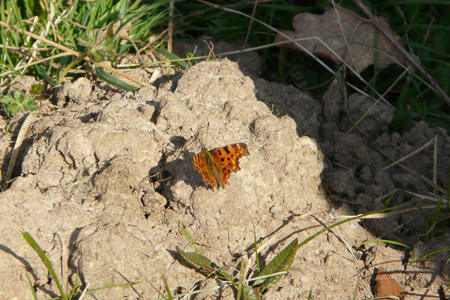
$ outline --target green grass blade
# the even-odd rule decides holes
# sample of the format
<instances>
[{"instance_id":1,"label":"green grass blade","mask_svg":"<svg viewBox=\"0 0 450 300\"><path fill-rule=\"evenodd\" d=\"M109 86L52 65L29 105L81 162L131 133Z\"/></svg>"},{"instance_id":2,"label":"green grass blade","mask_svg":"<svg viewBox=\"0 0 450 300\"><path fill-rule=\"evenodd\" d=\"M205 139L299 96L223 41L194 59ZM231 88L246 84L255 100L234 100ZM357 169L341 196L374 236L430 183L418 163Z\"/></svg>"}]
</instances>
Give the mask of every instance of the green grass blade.
<instances>
[{"instance_id":1,"label":"green grass blade","mask_svg":"<svg viewBox=\"0 0 450 300\"><path fill-rule=\"evenodd\" d=\"M30 279L28 273L26 273L26 275L30 288L31 291L33 296L33 299L37 300L37 297L36 292Z\"/></svg>"},{"instance_id":2,"label":"green grass blade","mask_svg":"<svg viewBox=\"0 0 450 300\"><path fill-rule=\"evenodd\" d=\"M368 243L375 242L379 242L391 244L403 247L409 250L412 248L407 245L402 243L389 240L379 239L371 239L373 240L368 240L361 243L357 248L361 247L361 246L366 244Z\"/></svg>"},{"instance_id":3,"label":"green grass blade","mask_svg":"<svg viewBox=\"0 0 450 300\"><path fill-rule=\"evenodd\" d=\"M433 233L430 232L435 228L437 223L438 223L440 213L444 198L442 197L441 196L436 206L433 214L428 218L429 220L429 228L426 234L430 238L431 238Z\"/></svg>"},{"instance_id":4,"label":"green grass blade","mask_svg":"<svg viewBox=\"0 0 450 300\"><path fill-rule=\"evenodd\" d=\"M143 283L145 281L134 281L130 282L127 282L118 284L114 284L103 286L98 288L88 289L87 292L91 292L100 290L112 288L117 287L121 287L130 286Z\"/></svg>"},{"instance_id":5,"label":"green grass blade","mask_svg":"<svg viewBox=\"0 0 450 300\"><path fill-rule=\"evenodd\" d=\"M356 286L355 284L355 287L353 295L353 300L356 300L357 298L358 293L358 289L360 278L358 275Z\"/></svg>"},{"instance_id":6,"label":"green grass blade","mask_svg":"<svg viewBox=\"0 0 450 300\"><path fill-rule=\"evenodd\" d=\"M38 72L42 77L46 81L51 85L54 87L58 86L58 83L54 80L51 77L42 66L37 66L37 70Z\"/></svg>"},{"instance_id":7,"label":"green grass blade","mask_svg":"<svg viewBox=\"0 0 450 300\"><path fill-rule=\"evenodd\" d=\"M440 249L426 254L409 263L410 264L412 264L424 259L431 255L436 254L442 252L450 252L450 248L446 248L448 249Z\"/></svg>"},{"instance_id":8,"label":"green grass blade","mask_svg":"<svg viewBox=\"0 0 450 300\"><path fill-rule=\"evenodd\" d=\"M118 88L129 91L135 91L139 89L140 88L131 85L106 72L103 68L99 67L96 67L96 73L99 77L100 78L106 82Z\"/></svg>"},{"instance_id":9,"label":"green grass blade","mask_svg":"<svg viewBox=\"0 0 450 300\"><path fill-rule=\"evenodd\" d=\"M90 293L101 290L113 288L118 287L123 287L130 286L138 284L143 283L143 281L136 281L132 282L128 282L117 284L113 284L100 287L96 288L88 289L87 288L86 293ZM72 293L67 296L74 297L78 297L84 292L82 291L77 291L75 292L70 292ZM46 300L59 300L62 298L60 297L56 297L54 298L50 298Z\"/></svg>"},{"instance_id":10,"label":"green grass blade","mask_svg":"<svg viewBox=\"0 0 450 300\"><path fill-rule=\"evenodd\" d=\"M259 272L261 271L260 266L258 251L257 242L256 233L254 225L254 222L253 224L253 228L254 240L255 256L257 267L257 271Z\"/></svg>"},{"instance_id":11,"label":"green grass blade","mask_svg":"<svg viewBox=\"0 0 450 300\"><path fill-rule=\"evenodd\" d=\"M75 275L75 280L74 280L72 289L68 296L68 299L71 300L73 297L77 292L77 290L79 286L78 285L78 281L79 277L77 272Z\"/></svg>"},{"instance_id":12,"label":"green grass blade","mask_svg":"<svg viewBox=\"0 0 450 300\"><path fill-rule=\"evenodd\" d=\"M238 294L239 295L235 298L237 299L241 299L241 296L245 287L244 284L246 275L245 272L248 261L244 258L241 263L241 265L239 275Z\"/></svg>"},{"instance_id":13,"label":"green grass blade","mask_svg":"<svg viewBox=\"0 0 450 300\"><path fill-rule=\"evenodd\" d=\"M62 299L67 300L67 297L64 292L56 274L51 263L44 252L37 243L31 236L28 232L23 232L22 235L26 241L36 252L42 261L49 271L52 278L55 282L60 293Z\"/></svg>"},{"instance_id":14,"label":"green grass blade","mask_svg":"<svg viewBox=\"0 0 450 300\"><path fill-rule=\"evenodd\" d=\"M173 298L172 293L171 295L170 289L168 285L166 280L165 280L164 276L162 276L163 284L164 282L164 287L167 293L168 297L169 300L172 300Z\"/></svg>"},{"instance_id":15,"label":"green grass blade","mask_svg":"<svg viewBox=\"0 0 450 300\"><path fill-rule=\"evenodd\" d=\"M263 276L272 274L278 272L288 271L295 257L298 247L298 241L299 240L295 239L279 253L276 257L272 259L269 263L257 276ZM279 276L270 277L263 280L259 280L255 281L254 286L260 285L260 290L263 291L280 280L283 275L277 275Z\"/></svg>"},{"instance_id":16,"label":"green grass blade","mask_svg":"<svg viewBox=\"0 0 450 300\"><path fill-rule=\"evenodd\" d=\"M299 246L300 247L304 246L306 244L321 234L329 230L342 224L366 217L367 216L379 213L382 213L402 208L412 205L410 203L406 203L406 204L401 205L383 209L380 210L367 213L358 215L335 223L321 230L310 236L300 243Z\"/></svg>"},{"instance_id":17,"label":"green grass blade","mask_svg":"<svg viewBox=\"0 0 450 300\"><path fill-rule=\"evenodd\" d=\"M159 49L155 49L155 53L156 52L159 54L163 55L172 61L173 59L173 63L184 70L187 69L187 65L186 61L182 59L176 55L167 51L163 49L157 48Z\"/></svg>"},{"instance_id":18,"label":"green grass blade","mask_svg":"<svg viewBox=\"0 0 450 300\"><path fill-rule=\"evenodd\" d=\"M180 228L180 232L193 246L196 252L203 256L205 255L201 249L198 245L198 244L184 228Z\"/></svg>"}]
</instances>

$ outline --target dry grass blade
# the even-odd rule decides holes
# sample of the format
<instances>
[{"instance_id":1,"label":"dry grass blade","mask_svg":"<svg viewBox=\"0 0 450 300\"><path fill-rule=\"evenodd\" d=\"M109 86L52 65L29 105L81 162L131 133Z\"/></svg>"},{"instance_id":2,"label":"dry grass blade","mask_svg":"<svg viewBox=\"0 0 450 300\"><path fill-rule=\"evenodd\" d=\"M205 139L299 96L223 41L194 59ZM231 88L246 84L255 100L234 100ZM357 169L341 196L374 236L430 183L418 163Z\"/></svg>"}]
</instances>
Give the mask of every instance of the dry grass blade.
<instances>
[{"instance_id":1,"label":"dry grass blade","mask_svg":"<svg viewBox=\"0 0 450 300\"><path fill-rule=\"evenodd\" d=\"M434 139L430 139L429 141L414 151L394 162L387 166L382 169L385 170L386 170L391 167L396 165L410 157L418 153L433 143Z\"/></svg>"},{"instance_id":2,"label":"dry grass blade","mask_svg":"<svg viewBox=\"0 0 450 300\"><path fill-rule=\"evenodd\" d=\"M5 179L3 185L3 190L6 190L9 181L17 159L18 153L19 155L20 148L25 137L25 135L29 127L34 119L36 115L36 112L30 112L22 125L15 143L14 148L13 147L11 158L8 167Z\"/></svg>"},{"instance_id":3,"label":"dry grass blade","mask_svg":"<svg viewBox=\"0 0 450 300\"><path fill-rule=\"evenodd\" d=\"M380 213L376 213L364 216L362 215L364 214L354 215L341 215L337 217L340 219L345 220L353 218L359 218L354 220L365 219L380 219L395 215L406 213L406 212L418 210L415 206L411 208L407 208L388 212ZM424 209L434 209L437 207L435 206L425 206L421 208Z\"/></svg>"},{"instance_id":4,"label":"dry grass blade","mask_svg":"<svg viewBox=\"0 0 450 300\"><path fill-rule=\"evenodd\" d=\"M0 21L0 25L9 29L19 31L26 35L38 40L42 41L43 43L47 44L64 51L73 55L80 58L81 54L74 50L49 40L41 37L35 34L22 29L18 29L6 23ZM154 86L142 81L127 74L108 65L101 62L96 62L91 58L87 56L83 57L83 59L89 62L97 65L105 69L125 78L129 80L137 83L143 86L150 88L154 90L155 88Z\"/></svg>"},{"instance_id":5,"label":"dry grass blade","mask_svg":"<svg viewBox=\"0 0 450 300\"><path fill-rule=\"evenodd\" d=\"M410 173L414 175L416 175L432 187L440 191L441 193L446 194L447 194L447 191L443 188L433 183L434 182L425 176L413 170L409 169L409 168L402 164L397 162L397 165ZM390 160L394 162L396 161L392 158L386 153L380 149L379 148L375 148L377 151Z\"/></svg>"}]
</instances>

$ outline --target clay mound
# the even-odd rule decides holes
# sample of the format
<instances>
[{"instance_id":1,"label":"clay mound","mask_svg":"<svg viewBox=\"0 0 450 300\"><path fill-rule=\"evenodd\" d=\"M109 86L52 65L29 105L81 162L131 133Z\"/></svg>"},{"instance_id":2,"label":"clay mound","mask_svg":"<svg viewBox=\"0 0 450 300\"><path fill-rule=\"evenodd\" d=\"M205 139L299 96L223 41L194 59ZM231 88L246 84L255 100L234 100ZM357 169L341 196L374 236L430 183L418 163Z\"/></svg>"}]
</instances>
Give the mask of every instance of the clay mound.
<instances>
[{"instance_id":1,"label":"clay mound","mask_svg":"<svg viewBox=\"0 0 450 300\"><path fill-rule=\"evenodd\" d=\"M94 88L89 99L77 99L65 109L50 115L41 115L33 125L35 136L23 159L20 176L16 177L8 190L0 194L1 240L0 270L3 275L0 281L0 296L6 298L28 298L30 294L25 273L29 272L39 284L38 298L54 296L57 290L38 257L22 238L21 231L28 231L46 252L64 284L76 282L79 273L82 286L92 288L132 281L145 281L132 287L119 287L92 292L99 299L119 299L128 297L155 298L159 296L154 287L164 292L163 275L173 292L189 290L203 280L204 276L176 262L170 252L178 247L192 252L189 244L178 230L184 227L199 244L207 256L220 266L228 266L231 273L241 257L251 253L255 233L261 244L271 246L261 249L262 264L268 262L296 237L301 241L334 221L327 200L319 188L323 166L323 157L315 140L303 134L310 132L318 134L321 105L308 95L289 86L285 89L298 92L299 103L311 110L293 109L291 114L278 115L262 100L271 97L288 97L275 93L260 95L270 89L270 83L258 79L258 101L253 80L241 73L236 64L227 60L200 63L189 70L176 82L160 87L157 93L142 88L138 93L114 94L109 100L99 100L110 94ZM358 295L364 298L371 297L370 276L364 273L357 282L361 268L368 265L354 256L351 247L371 238L371 234L354 222L341 226L335 231L321 235L300 249L289 273L265 294L269 299L293 297L306 298L310 291L319 299L342 299L350 297L358 284ZM237 142L247 143L250 154L240 160L241 171L232 174L226 187L219 190L204 187L201 177L192 165L192 157L204 146L209 149ZM380 247L383 254L369 263L389 262L387 269L402 270L403 252ZM81 97L83 93L77 94L77 85L87 86L84 79L76 82L61 97ZM221 292L201 293L200 298L215 297L233 298L233 291L226 289ZM297 117L308 121L305 128L299 128ZM214 280L206 280L205 285L216 286Z\"/></svg>"}]
</instances>

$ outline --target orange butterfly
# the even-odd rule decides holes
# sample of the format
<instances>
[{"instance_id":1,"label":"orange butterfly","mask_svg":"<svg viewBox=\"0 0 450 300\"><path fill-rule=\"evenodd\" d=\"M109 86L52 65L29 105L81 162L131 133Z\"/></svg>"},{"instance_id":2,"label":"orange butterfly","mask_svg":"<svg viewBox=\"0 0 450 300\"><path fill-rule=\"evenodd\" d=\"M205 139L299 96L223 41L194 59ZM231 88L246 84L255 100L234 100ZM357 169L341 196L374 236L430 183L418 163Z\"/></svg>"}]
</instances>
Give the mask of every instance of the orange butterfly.
<instances>
[{"instance_id":1,"label":"orange butterfly","mask_svg":"<svg viewBox=\"0 0 450 300\"><path fill-rule=\"evenodd\" d=\"M232 172L236 172L240 170L238 161L242 156L249 155L246 144L242 143L238 143L213 149L209 151L203 147L201 153L194 156L193 159L194 166L198 169L202 177L206 187L209 183L214 188L219 188L228 184L227 180L230 176Z\"/></svg>"}]
</instances>

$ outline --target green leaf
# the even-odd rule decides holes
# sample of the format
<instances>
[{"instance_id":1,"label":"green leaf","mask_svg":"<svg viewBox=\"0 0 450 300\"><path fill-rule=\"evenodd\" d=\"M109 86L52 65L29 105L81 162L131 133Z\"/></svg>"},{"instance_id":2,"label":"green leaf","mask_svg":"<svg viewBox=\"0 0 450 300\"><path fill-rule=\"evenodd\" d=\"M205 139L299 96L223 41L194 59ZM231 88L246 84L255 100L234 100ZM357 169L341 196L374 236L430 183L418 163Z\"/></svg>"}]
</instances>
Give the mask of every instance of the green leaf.
<instances>
[{"instance_id":1,"label":"green leaf","mask_svg":"<svg viewBox=\"0 0 450 300\"><path fill-rule=\"evenodd\" d=\"M32 111L37 109L37 104L35 103L33 98L28 95L23 96L20 91L15 91L13 95L0 96L0 103L3 104L3 108L5 112L8 116L13 116L17 113L23 110L28 110Z\"/></svg>"},{"instance_id":2,"label":"green leaf","mask_svg":"<svg viewBox=\"0 0 450 300\"><path fill-rule=\"evenodd\" d=\"M29 92L33 95L37 95L43 93L44 89L44 88L43 84L32 84L31 91Z\"/></svg>"},{"instance_id":3,"label":"green leaf","mask_svg":"<svg viewBox=\"0 0 450 300\"><path fill-rule=\"evenodd\" d=\"M230 280L230 275L220 271L220 267L206 257L195 252L184 252L177 246L176 248L177 252L180 256L182 258L183 262L187 264L187 266L192 268L208 277L213 277L218 276L222 279Z\"/></svg>"},{"instance_id":4,"label":"green leaf","mask_svg":"<svg viewBox=\"0 0 450 300\"><path fill-rule=\"evenodd\" d=\"M108 73L102 68L97 66L95 70L96 70L96 74L103 80L108 83L118 88L129 91L135 91L139 89L140 88L130 85L123 81Z\"/></svg>"},{"instance_id":5,"label":"green leaf","mask_svg":"<svg viewBox=\"0 0 450 300\"><path fill-rule=\"evenodd\" d=\"M100 39L99 30L88 30L84 36L79 38L78 42L81 46L85 47L87 51L87 55L91 57L96 61L113 60L113 53L116 46L115 45L112 37L107 34L103 36L101 40ZM112 28L111 24L108 28Z\"/></svg>"},{"instance_id":6,"label":"green leaf","mask_svg":"<svg viewBox=\"0 0 450 300\"><path fill-rule=\"evenodd\" d=\"M298 241L299 240L295 239L287 246L273 259L269 263L258 275L258 277L262 276L266 276L275 273L288 271L295 257L298 247ZM262 292L266 289L280 280L283 275L277 275L277 276L260 279L255 281L254 286L260 286L258 287Z\"/></svg>"},{"instance_id":7,"label":"green leaf","mask_svg":"<svg viewBox=\"0 0 450 300\"><path fill-rule=\"evenodd\" d=\"M14 115L22 110L20 106L16 103L11 103L6 106L6 110L7 110L9 115L14 116Z\"/></svg>"},{"instance_id":8,"label":"green leaf","mask_svg":"<svg viewBox=\"0 0 450 300\"><path fill-rule=\"evenodd\" d=\"M37 110L37 107L38 109L37 102L36 104L33 100L32 102L27 102L29 103L24 104L24 108L27 110L32 111Z\"/></svg>"}]
</instances>

